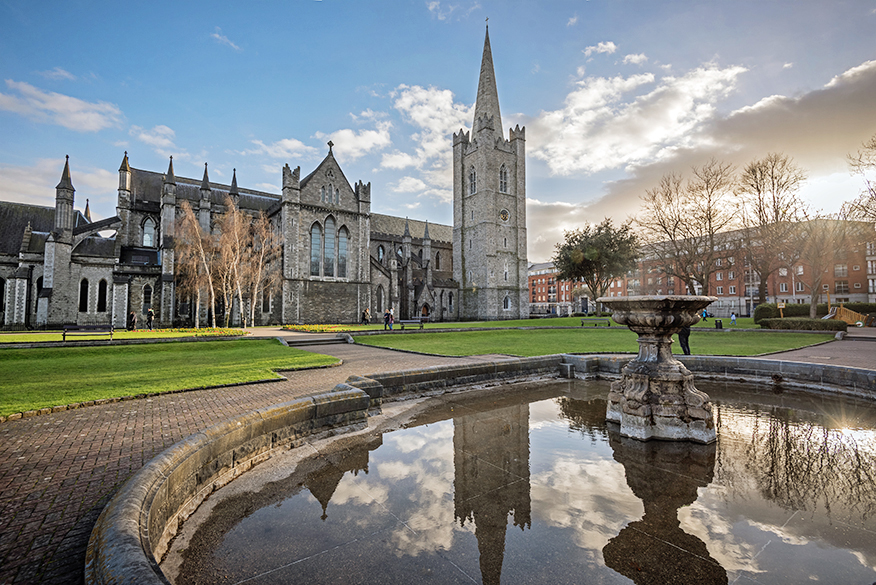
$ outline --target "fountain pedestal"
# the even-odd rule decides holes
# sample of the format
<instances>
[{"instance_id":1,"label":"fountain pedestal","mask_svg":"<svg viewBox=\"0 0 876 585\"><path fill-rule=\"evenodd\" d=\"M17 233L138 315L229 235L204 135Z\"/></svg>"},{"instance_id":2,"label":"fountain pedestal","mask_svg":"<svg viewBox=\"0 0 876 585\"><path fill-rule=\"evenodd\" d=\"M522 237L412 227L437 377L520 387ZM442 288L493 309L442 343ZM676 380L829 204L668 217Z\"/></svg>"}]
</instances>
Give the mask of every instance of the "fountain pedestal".
<instances>
[{"instance_id":1,"label":"fountain pedestal","mask_svg":"<svg viewBox=\"0 0 876 585\"><path fill-rule=\"evenodd\" d=\"M666 296L603 297L596 300L610 307L615 321L628 327L638 334L639 355L622 369L622 379L612 383L606 417L608 421L619 423L621 436L647 441L651 439L682 440L710 443L716 441L716 435L709 396L695 387L693 374L671 353L672 335L699 321L702 310L718 298L705 296Z\"/></svg>"}]
</instances>

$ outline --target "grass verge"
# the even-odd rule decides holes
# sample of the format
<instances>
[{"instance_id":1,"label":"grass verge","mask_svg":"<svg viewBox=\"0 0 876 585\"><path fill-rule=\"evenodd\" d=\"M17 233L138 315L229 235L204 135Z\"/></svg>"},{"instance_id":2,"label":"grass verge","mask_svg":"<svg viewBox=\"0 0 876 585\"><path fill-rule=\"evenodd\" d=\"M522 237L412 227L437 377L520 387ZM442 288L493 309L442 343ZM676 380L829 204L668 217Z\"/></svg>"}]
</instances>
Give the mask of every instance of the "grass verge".
<instances>
[{"instance_id":1,"label":"grass verge","mask_svg":"<svg viewBox=\"0 0 876 585\"><path fill-rule=\"evenodd\" d=\"M0 416L42 408L101 399L248 382L279 377L276 370L290 370L334 364L338 362L336 358L287 347L276 340L238 340L234 341L208 341L196 343L172 343L126 346L37 348L24 350L10 349L0 351Z\"/></svg>"},{"instance_id":2,"label":"grass verge","mask_svg":"<svg viewBox=\"0 0 876 585\"><path fill-rule=\"evenodd\" d=\"M177 329L143 330L129 331L122 329L117 329L113 335L113 340L200 337L229 337L242 336L246 334L243 329L204 328L192 329ZM54 341L59 342L63 340L63 335L61 331L48 331L44 332L0 333L0 343L30 343ZM79 341L110 340L109 334L97 333L99 334L83 334L69 335L66 341L72 345Z\"/></svg>"},{"instance_id":3,"label":"grass verge","mask_svg":"<svg viewBox=\"0 0 876 585\"><path fill-rule=\"evenodd\" d=\"M440 332L397 335L393 334L355 337L357 343L381 347L409 350L442 355L460 356L498 353L525 357L561 353L597 353L638 352L637 335L627 328L597 328L521 330ZM717 332L703 332L693 331L690 340L691 349L695 354L747 356L799 348L832 339L834 334L782 334L751 331ZM676 343L672 349L680 347Z\"/></svg>"}]
</instances>

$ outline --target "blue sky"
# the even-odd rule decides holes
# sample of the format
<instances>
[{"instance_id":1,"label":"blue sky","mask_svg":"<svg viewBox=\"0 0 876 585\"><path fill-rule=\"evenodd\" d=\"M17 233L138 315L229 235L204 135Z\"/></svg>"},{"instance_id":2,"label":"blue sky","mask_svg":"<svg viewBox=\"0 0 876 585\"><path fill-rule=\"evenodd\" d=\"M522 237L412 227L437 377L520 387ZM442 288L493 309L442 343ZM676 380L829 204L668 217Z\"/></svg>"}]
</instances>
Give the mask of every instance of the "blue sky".
<instances>
[{"instance_id":1,"label":"blue sky","mask_svg":"<svg viewBox=\"0 0 876 585\"><path fill-rule=\"evenodd\" d=\"M451 224L451 132L470 127L487 16L505 131L516 124L527 127L527 184L530 261L546 260L565 229L611 217L620 223L636 213L640 195L668 171L684 172L714 156L741 165L772 150L788 153L810 174L804 194L815 207L831 211L860 191L860 179L850 176L845 159L876 131L876 1L709 1L601 0L579 1L291 0L283 2L64 2L0 1L0 199L52 205L64 158L69 153L77 208L88 198L95 219L115 214L117 169L126 149L133 167L163 172L172 154L177 175L200 178L207 161L212 181L228 183L235 167L240 186L279 193L282 165L301 166L306 176L325 155L329 139L349 181L372 182L372 211Z\"/></svg>"}]
</instances>

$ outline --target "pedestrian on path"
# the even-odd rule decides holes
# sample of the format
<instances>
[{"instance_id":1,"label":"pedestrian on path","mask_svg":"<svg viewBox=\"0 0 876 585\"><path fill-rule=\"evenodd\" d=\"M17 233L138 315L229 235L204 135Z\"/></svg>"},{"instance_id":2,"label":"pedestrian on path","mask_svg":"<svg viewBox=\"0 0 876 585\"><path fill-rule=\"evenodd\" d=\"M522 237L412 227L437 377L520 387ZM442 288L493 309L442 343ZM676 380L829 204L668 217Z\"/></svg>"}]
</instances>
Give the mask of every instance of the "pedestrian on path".
<instances>
[{"instance_id":1,"label":"pedestrian on path","mask_svg":"<svg viewBox=\"0 0 876 585\"><path fill-rule=\"evenodd\" d=\"M155 315L153 309L149 308L147 312L147 328L151 331L153 327L153 324Z\"/></svg>"}]
</instances>

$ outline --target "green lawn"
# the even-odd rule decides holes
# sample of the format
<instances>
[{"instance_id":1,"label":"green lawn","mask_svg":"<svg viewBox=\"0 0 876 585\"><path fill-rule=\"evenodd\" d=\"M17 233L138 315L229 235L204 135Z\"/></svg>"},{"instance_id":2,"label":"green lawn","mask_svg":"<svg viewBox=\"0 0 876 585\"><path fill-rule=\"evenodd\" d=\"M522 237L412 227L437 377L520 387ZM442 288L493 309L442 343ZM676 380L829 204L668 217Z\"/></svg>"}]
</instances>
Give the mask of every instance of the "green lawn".
<instances>
[{"instance_id":1,"label":"green lawn","mask_svg":"<svg viewBox=\"0 0 876 585\"><path fill-rule=\"evenodd\" d=\"M425 324L424 329L488 328L505 328L528 327L548 328L555 327L581 327L581 317L558 317L553 318L489 321L439 322ZM383 330L382 318L379 322L374 320L368 325L359 325L341 324L317 326L309 326L315 328L326 329L330 331L358 331ZM737 318L736 328L760 329L759 325L754 325L753 318ZM707 322L699 322L695 327L715 328L714 318L710 318ZM729 318L722 318L723 329L731 327ZM399 329L400 325L397 321L394 329ZM613 320L611 325L619 327ZM594 328L592 324L583 328ZM611 318L606 315L601 318Z\"/></svg>"},{"instance_id":2,"label":"green lawn","mask_svg":"<svg viewBox=\"0 0 876 585\"><path fill-rule=\"evenodd\" d=\"M122 329L117 329L113 335L113 340L171 338L196 337L216 337L241 336L246 333L241 329L202 328L202 329L170 329L150 331L141 329L134 331L129 331ZM0 332L0 343L29 343L55 341L63 341L62 331L42 331L40 332ZM77 334L68 336L66 342L73 344L80 341L109 340L109 334Z\"/></svg>"},{"instance_id":3,"label":"green lawn","mask_svg":"<svg viewBox=\"0 0 876 585\"><path fill-rule=\"evenodd\" d=\"M287 347L276 340L238 340L234 341L207 341L195 343L169 343L141 345L89 347L67 347L0 350L0 415L99 399L246 382L279 377L275 370L292 370L338 363L336 358Z\"/></svg>"},{"instance_id":4,"label":"green lawn","mask_svg":"<svg viewBox=\"0 0 876 585\"><path fill-rule=\"evenodd\" d=\"M382 347L410 350L434 354L458 356L495 353L522 356L533 356L560 353L595 353L638 352L637 335L625 328L591 328L563 329L451 332L391 334L355 337L357 343ZM834 334L784 334L749 331L719 332L693 330L690 339L691 350L696 354L746 356L798 348L832 339ZM681 351L676 339L673 350Z\"/></svg>"}]
</instances>

